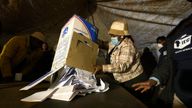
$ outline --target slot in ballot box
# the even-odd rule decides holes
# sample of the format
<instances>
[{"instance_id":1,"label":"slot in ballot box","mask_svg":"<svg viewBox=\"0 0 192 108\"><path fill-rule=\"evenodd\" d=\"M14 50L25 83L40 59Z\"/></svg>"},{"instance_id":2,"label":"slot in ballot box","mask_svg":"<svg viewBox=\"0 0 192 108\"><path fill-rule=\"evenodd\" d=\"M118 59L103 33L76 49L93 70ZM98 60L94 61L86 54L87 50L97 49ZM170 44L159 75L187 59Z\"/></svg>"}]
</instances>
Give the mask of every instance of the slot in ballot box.
<instances>
[{"instance_id":1,"label":"slot in ballot box","mask_svg":"<svg viewBox=\"0 0 192 108\"><path fill-rule=\"evenodd\" d=\"M84 70L91 72L94 72L94 70L93 66L96 65L96 58L99 50L98 45L91 40L81 34L74 32L73 32L71 36L67 36L62 39L62 43L64 44L60 44L57 46L57 50L55 55L54 60L51 67L56 69L61 67L65 65L72 67L78 68Z\"/></svg>"}]
</instances>

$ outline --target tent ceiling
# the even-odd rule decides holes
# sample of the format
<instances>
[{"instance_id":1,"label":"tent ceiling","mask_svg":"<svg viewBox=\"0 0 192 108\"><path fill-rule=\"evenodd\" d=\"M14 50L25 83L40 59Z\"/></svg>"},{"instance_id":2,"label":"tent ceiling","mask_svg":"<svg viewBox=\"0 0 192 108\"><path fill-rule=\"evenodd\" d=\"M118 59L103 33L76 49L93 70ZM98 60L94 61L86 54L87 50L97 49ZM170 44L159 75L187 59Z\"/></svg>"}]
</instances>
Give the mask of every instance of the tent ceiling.
<instances>
[{"instance_id":1,"label":"tent ceiling","mask_svg":"<svg viewBox=\"0 0 192 108\"><path fill-rule=\"evenodd\" d=\"M112 21L120 18L128 21L130 34L132 34L139 49L150 44L154 41L157 36L163 35L167 35L179 22L181 20L186 17L189 12L191 8L191 4L184 0L0 0L0 21L2 25L3 31L11 35L18 33L27 33L39 30L44 32L49 37L48 40L51 44L56 44L60 31L62 27L66 22L73 14L77 14L88 19L92 23L94 22L99 29L99 38L104 40L108 40L107 30L108 30ZM3 44L3 39L0 39L1 45ZM0 38L3 38L2 35Z\"/></svg>"}]
</instances>

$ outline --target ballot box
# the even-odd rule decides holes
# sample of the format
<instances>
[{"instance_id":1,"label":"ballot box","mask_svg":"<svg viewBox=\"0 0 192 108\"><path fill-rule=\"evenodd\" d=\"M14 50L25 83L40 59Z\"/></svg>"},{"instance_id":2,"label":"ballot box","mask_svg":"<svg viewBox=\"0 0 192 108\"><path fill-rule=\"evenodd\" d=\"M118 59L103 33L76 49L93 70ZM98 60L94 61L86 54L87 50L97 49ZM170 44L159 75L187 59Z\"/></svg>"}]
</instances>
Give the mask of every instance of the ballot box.
<instances>
[{"instance_id":1,"label":"ballot box","mask_svg":"<svg viewBox=\"0 0 192 108\"><path fill-rule=\"evenodd\" d=\"M81 69L86 70L90 72L94 72L93 67L95 64L96 66L96 59L98 51L98 45L86 37L81 35L82 34L79 34L75 32L74 31L71 41L70 46L65 62L65 64L71 67L75 67Z\"/></svg>"},{"instance_id":2,"label":"ballot box","mask_svg":"<svg viewBox=\"0 0 192 108\"><path fill-rule=\"evenodd\" d=\"M95 27L88 22L82 18L76 15L74 15L65 25L62 29L60 33L60 35L56 50L51 70L53 71L58 70L64 66L65 65L85 70L91 72L93 72L93 65L97 64L96 63L96 58L98 51L98 46L95 42L97 38L97 31Z\"/></svg>"},{"instance_id":3,"label":"ballot box","mask_svg":"<svg viewBox=\"0 0 192 108\"><path fill-rule=\"evenodd\" d=\"M91 75L89 72L93 73L94 71L94 67L92 66L96 65L96 59L98 51L99 51L98 46L95 42L97 39L97 31L96 27L91 24L84 19L76 15L74 15L62 28L60 34L55 53L54 58L52 64L51 70L44 75L39 78L28 85L20 89L21 90L28 90L33 87L35 86L47 78L50 82L52 82L53 76L55 73L59 73L57 75L57 79L59 79L63 76L67 69L72 67L81 70L90 74ZM37 98L41 101L47 98L48 94L47 96L47 91L46 91L42 93L45 94L41 98L40 100L39 95ZM49 91L48 95L49 94L55 91ZM61 84L58 82L56 82L56 84ZM25 99L29 99L30 101L31 97ZM56 88L58 87L53 84ZM36 93L35 96L37 95Z\"/></svg>"}]
</instances>

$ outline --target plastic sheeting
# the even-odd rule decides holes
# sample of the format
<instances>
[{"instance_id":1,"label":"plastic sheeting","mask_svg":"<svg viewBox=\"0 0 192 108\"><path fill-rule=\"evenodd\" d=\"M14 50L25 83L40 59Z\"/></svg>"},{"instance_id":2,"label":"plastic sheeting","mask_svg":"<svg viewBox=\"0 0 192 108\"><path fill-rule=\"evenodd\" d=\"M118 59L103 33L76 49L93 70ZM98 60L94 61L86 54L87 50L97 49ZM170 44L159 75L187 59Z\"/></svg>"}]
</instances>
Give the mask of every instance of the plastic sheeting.
<instances>
[{"instance_id":1,"label":"plastic sheeting","mask_svg":"<svg viewBox=\"0 0 192 108\"><path fill-rule=\"evenodd\" d=\"M106 40L110 38L107 34L108 28L109 30L110 25L113 20L122 19L127 20L129 28L129 32L133 37L138 48L140 49L151 44L151 43L155 42L157 37L163 35L167 36L166 35L184 18L189 15L192 11L191 9L192 7L191 3L186 0L112 0L109 2L97 2L97 10L94 15L96 24L100 28L100 34L99 38Z\"/></svg>"},{"instance_id":2,"label":"plastic sheeting","mask_svg":"<svg viewBox=\"0 0 192 108\"><path fill-rule=\"evenodd\" d=\"M2 46L8 39L9 38L16 34L28 34L34 31L41 31L46 34L48 43L52 46L56 44L58 40L60 32L61 29L66 22L75 14L77 14L85 18L88 14L88 4L87 0L1 0L0 3L0 21L2 24L2 31L7 33L0 36L0 46Z\"/></svg>"},{"instance_id":3,"label":"plastic sheeting","mask_svg":"<svg viewBox=\"0 0 192 108\"><path fill-rule=\"evenodd\" d=\"M109 40L110 37L108 36L107 32L113 20L120 19L127 20L129 28L129 32L133 37L138 48L141 49L155 41L156 37L163 35L167 35L180 21L191 13L191 9L192 5L186 0L0 0L0 20L2 24L3 31L6 31L8 34L27 33L38 30L43 32L47 35L47 39L48 43L52 46L56 44L59 36L60 31L62 27L73 14L77 14L85 18L92 23L96 25L99 30L99 39L105 40ZM1 46L5 39L1 36L0 38Z\"/></svg>"}]
</instances>

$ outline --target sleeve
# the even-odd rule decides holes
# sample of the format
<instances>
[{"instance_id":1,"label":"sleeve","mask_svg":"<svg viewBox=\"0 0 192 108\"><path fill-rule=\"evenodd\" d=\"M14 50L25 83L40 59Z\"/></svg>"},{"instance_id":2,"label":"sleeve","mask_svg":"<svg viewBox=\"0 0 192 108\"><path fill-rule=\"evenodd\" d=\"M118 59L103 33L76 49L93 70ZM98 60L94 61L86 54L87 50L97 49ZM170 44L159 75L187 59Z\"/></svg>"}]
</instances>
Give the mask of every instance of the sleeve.
<instances>
[{"instance_id":1,"label":"sleeve","mask_svg":"<svg viewBox=\"0 0 192 108\"><path fill-rule=\"evenodd\" d=\"M1 73L4 78L7 77L12 77L12 70L10 60L11 59L5 56L0 56L0 69Z\"/></svg>"},{"instance_id":2,"label":"sleeve","mask_svg":"<svg viewBox=\"0 0 192 108\"><path fill-rule=\"evenodd\" d=\"M5 77L11 77L12 75L11 60L13 56L14 58L15 52L16 54L17 48L16 40L15 38L11 38L4 46L0 56L0 66L1 72L4 78Z\"/></svg>"},{"instance_id":3,"label":"sleeve","mask_svg":"<svg viewBox=\"0 0 192 108\"><path fill-rule=\"evenodd\" d=\"M160 82L158 78L154 77L153 77L148 78L157 82L158 83L154 86L156 86L160 85Z\"/></svg>"},{"instance_id":4,"label":"sleeve","mask_svg":"<svg viewBox=\"0 0 192 108\"><path fill-rule=\"evenodd\" d=\"M102 68L103 66L103 71L106 72L112 73L127 72L128 69L132 67L131 66L133 63L134 58L136 54L135 49L135 48L132 44L128 44L128 45L121 47L120 52L120 53L117 58L118 58L117 62L112 64L103 65Z\"/></svg>"},{"instance_id":5,"label":"sleeve","mask_svg":"<svg viewBox=\"0 0 192 108\"><path fill-rule=\"evenodd\" d=\"M152 75L151 76L151 77L155 77L155 78L159 79L161 85L166 84L167 80L168 81L171 69L170 71L170 62L168 58L168 56L166 56L162 58L162 62L159 64L157 64L159 65L155 67L157 68L155 68Z\"/></svg>"},{"instance_id":6,"label":"sleeve","mask_svg":"<svg viewBox=\"0 0 192 108\"><path fill-rule=\"evenodd\" d=\"M6 56L10 58L11 58L17 53L18 45L17 39L18 38L14 37L12 38L4 45L1 55Z\"/></svg>"}]
</instances>

